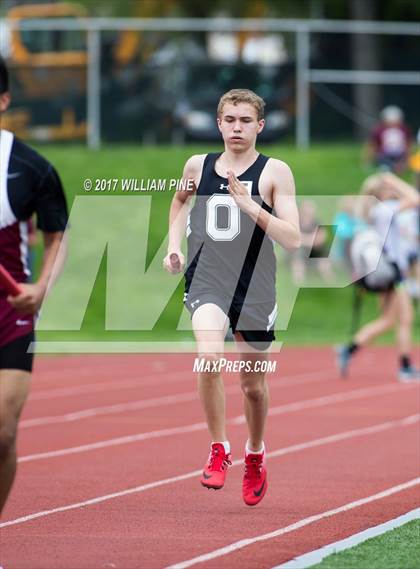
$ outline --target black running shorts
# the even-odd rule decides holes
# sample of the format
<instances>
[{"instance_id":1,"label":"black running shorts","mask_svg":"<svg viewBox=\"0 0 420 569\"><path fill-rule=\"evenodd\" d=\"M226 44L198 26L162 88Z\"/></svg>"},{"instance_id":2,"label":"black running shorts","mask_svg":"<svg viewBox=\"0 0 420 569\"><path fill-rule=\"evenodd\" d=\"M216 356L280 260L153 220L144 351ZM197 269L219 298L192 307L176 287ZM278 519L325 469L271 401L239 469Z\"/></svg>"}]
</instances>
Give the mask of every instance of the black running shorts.
<instances>
[{"instance_id":1,"label":"black running shorts","mask_svg":"<svg viewBox=\"0 0 420 569\"><path fill-rule=\"evenodd\" d=\"M277 311L277 306L274 300L270 302L262 302L244 305L234 298L232 301L224 295L218 292L202 291L195 290L192 297L191 292L184 294L184 304L192 316L199 306L210 303L218 306L228 317L233 333L240 332L245 342L257 350L263 351L269 348L270 344L275 340L274 328Z\"/></svg>"},{"instance_id":2,"label":"black running shorts","mask_svg":"<svg viewBox=\"0 0 420 569\"><path fill-rule=\"evenodd\" d=\"M30 372L32 371L33 363L33 352L27 352L30 345L35 339L34 331L31 333L21 336L0 348L0 369L15 369Z\"/></svg>"}]
</instances>

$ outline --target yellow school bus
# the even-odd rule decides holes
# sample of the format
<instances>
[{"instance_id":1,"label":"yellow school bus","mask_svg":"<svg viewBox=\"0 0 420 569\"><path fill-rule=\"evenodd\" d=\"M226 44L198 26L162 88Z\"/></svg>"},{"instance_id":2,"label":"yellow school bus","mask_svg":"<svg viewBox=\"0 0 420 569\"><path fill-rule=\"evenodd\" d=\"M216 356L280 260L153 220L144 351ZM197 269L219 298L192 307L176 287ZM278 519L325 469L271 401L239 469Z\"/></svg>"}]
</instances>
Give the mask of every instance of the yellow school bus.
<instances>
[{"instance_id":1,"label":"yellow school bus","mask_svg":"<svg viewBox=\"0 0 420 569\"><path fill-rule=\"evenodd\" d=\"M16 23L40 19L57 18L78 19L87 17L86 9L81 5L66 3L56 4L36 4L17 6L8 11L6 19L11 31L8 62L11 73L14 104L12 108L4 117L4 128L9 128L22 137L49 140L66 140L86 137L86 88L87 66L86 33L82 30L25 30L15 26Z\"/></svg>"}]
</instances>

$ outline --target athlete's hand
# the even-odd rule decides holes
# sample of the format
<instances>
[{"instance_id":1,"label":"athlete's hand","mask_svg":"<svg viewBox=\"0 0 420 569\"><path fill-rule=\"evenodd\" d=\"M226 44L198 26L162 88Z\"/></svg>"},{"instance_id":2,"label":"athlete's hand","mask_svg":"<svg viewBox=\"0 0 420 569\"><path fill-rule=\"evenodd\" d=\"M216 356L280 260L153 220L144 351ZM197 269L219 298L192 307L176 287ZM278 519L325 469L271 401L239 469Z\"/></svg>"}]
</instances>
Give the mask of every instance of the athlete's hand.
<instances>
[{"instance_id":1,"label":"athlete's hand","mask_svg":"<svg viewBox=\"0 0 420 569\"><path fill-rule=\"evenodd\" d=\"M177 250L172 250L174 251L169 251L163 261L163 266L165 270L172 274L176 274L182 272L185 266L185 260L184 256L181 251Z\"/></svg>"},{"instance_id":2,"label":"athlete's hand","mask_svg":"<svg viewBox=\"0 0 420 569\"><path fill-rule=\"evenodd\" d=\"M38 284L27 284L19 283L19 285L22 290L21 294L14 296L8 296L7 300L11 305L19 314L32 315L37 313L42 303L46 291L45 287Z\"/></svg>"},{"instance_id":3,"label":"athlete's hand","mask_svg":"<svg viewBox=\"0 0 420 569\"><path fill-rule=\"evenodd\" d=\"M228 170L228 190L230 194L234 200L237 206L245 213L249 214L253 211L259 210L258 204L251 198L245 185L240 182L232 170Z\"/></svg>"}]
</instances>

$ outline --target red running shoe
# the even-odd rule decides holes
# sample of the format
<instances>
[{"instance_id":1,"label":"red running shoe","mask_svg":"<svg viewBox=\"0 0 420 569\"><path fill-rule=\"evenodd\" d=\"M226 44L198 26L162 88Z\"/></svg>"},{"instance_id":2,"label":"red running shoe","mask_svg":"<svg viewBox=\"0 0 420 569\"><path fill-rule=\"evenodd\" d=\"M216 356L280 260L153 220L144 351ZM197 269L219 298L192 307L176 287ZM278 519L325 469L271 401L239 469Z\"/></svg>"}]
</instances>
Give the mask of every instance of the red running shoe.
<instances>
[{"instance_id":1,"label":"red running shoe","mask_svg":"<svg viewBox=\"0 0 420 569\"><path fill-rule=\"evenodd\" d=\"M265 465L265 453L255 454L251 453L245 456L245 471L243 481L243 498L246 505L253 506L259 503L265 495L267 488L267 471Z\"/></svg>"},{"instance_id":2,"label":"red running shoe","mask_svg":"<svg viewBox=\"0 0 420 569\"><path fill-rule=\"evenodd\" d=\"M228 466L231 466L231 454L226 454L223 444L219 443L213 443L211 446L211 450L208 461L204 468L200 481L203 486L209 489L219 490L223 487L225 480Z\"/></svg>"}]
</instances>

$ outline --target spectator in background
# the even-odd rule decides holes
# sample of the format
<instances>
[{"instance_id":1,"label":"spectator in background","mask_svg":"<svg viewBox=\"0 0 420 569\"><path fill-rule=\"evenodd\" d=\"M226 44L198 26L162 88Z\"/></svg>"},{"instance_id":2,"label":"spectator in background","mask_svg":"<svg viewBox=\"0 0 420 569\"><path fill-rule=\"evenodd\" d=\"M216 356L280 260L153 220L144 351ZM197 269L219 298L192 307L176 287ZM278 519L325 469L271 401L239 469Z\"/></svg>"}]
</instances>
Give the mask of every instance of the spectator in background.
<instances>
[{"instance_id":1,"label":"spectator in background","mask_svg":"<svg viewBox=\"0 0 420 569\"><path fill-rule=\"evenodd\" d=\"M420 278L419 255L419 212L418 208L412 208L400 212L397 216L396 222L399 230L401 254L405 259L406 265L405 273L407 290L412 298L416 300L420 299Z\"/></svg>"},{"instance_id":2,"label":"spectator in background","mask_svg":"<svg viewBox=\"0 0 420 569\"><path fill-rule=\"evenodd\" d=\"M367 160L374 165L380 167L399 173L405 170L410 149L412 136L408 127L404 122L404 115L401 109L396 106L392 105L386 107L381 111L380 118L380 122L376 126L371 134L367 149Z\"/></svg>"},{"instance_id":3,"label":"spectator in background","mask_svg":"<svg viewBox=\"0 0 420 569\"><path fill-rule=\"evenodd\" d=\"M413 308L411 299L405 282L409 261L406 248L403 244L398 219L401 213L418 207L420 202L418 192L411 186L391 173L381 173L369 177L362 186L362 194L366 196L373 196L383 203L369 204L365 214L366 220L384 244L382 254L395 268L395 278L391 286L386 291L378 292L380 311L379 317L363 326L356 333L348 345L342 345L337 348L337 362L342 376L346 375L350 362L358 352L377 337L392 329L396 331L396 338L399 356L399 365L398 380L403 381L420 380L420 371L414 367L411 360L412 340Z\"/></svg>"},{"instance_id":4,"label":"spectator in background","mask_svg":"<svg viewBox=\"0 0 420 569\"><path fill-rule=\"evenodd\" d=\"M419 231L420 227L419 218L420 212L418 207L416 210L410 210L405 218L401 213L399 217L399 222L403 236L406 240L408 248L409 266L407 277L407 284L409 292L412 298L419 302L420 298L420 259L419 255L420 237ZM418 129L416 139L417 147L409 160L409 166L413 173L413 177L414 185L420 193L420 129Z\"/></svg>"},{"instance_id":5,"label":"spectator in background","mask_svg":"<svg viewBox=\"0 0 420 569\"><path fill-rule=\"evenodd\" d=\"M346 196L339 201L339 208L333 220L333 225L335 228L335 237L332 248L331 255L334 261L340 263L345 266L351 267L350 254L350 246L355 233L364 222L356 216L355 209L355 196Z\"/></svg>"},{"instance_id":6,"label":"spectator in background","mask_svg":"<svg viewBox=\"0 0 420 569\"><path fill-rule=\"evenodd\" d=\"M413 173L414 181L414 185L420 192L420 127L417 132L416 141L416 145L417 147L413 153L410 157L409 162L409 167Z\"/></svg>"},{"instance_id":7,"label":"spectator in background","mask_svg":"<svg viewBox=\"0 0 420 569\"><path fill-rule=\"evenodd\" d=\"M331 282L333 278L330 261L328 258L327 233L324 227L320 226L316 216L316 207L314 202L310 200L304 200L299 207L299 215L301 235L301 246L292 257L291 265L294 282L299 285L305 280L307 265L310 258L317 258L317 268L324 282Z\"/></svg>"}]
</instances>

